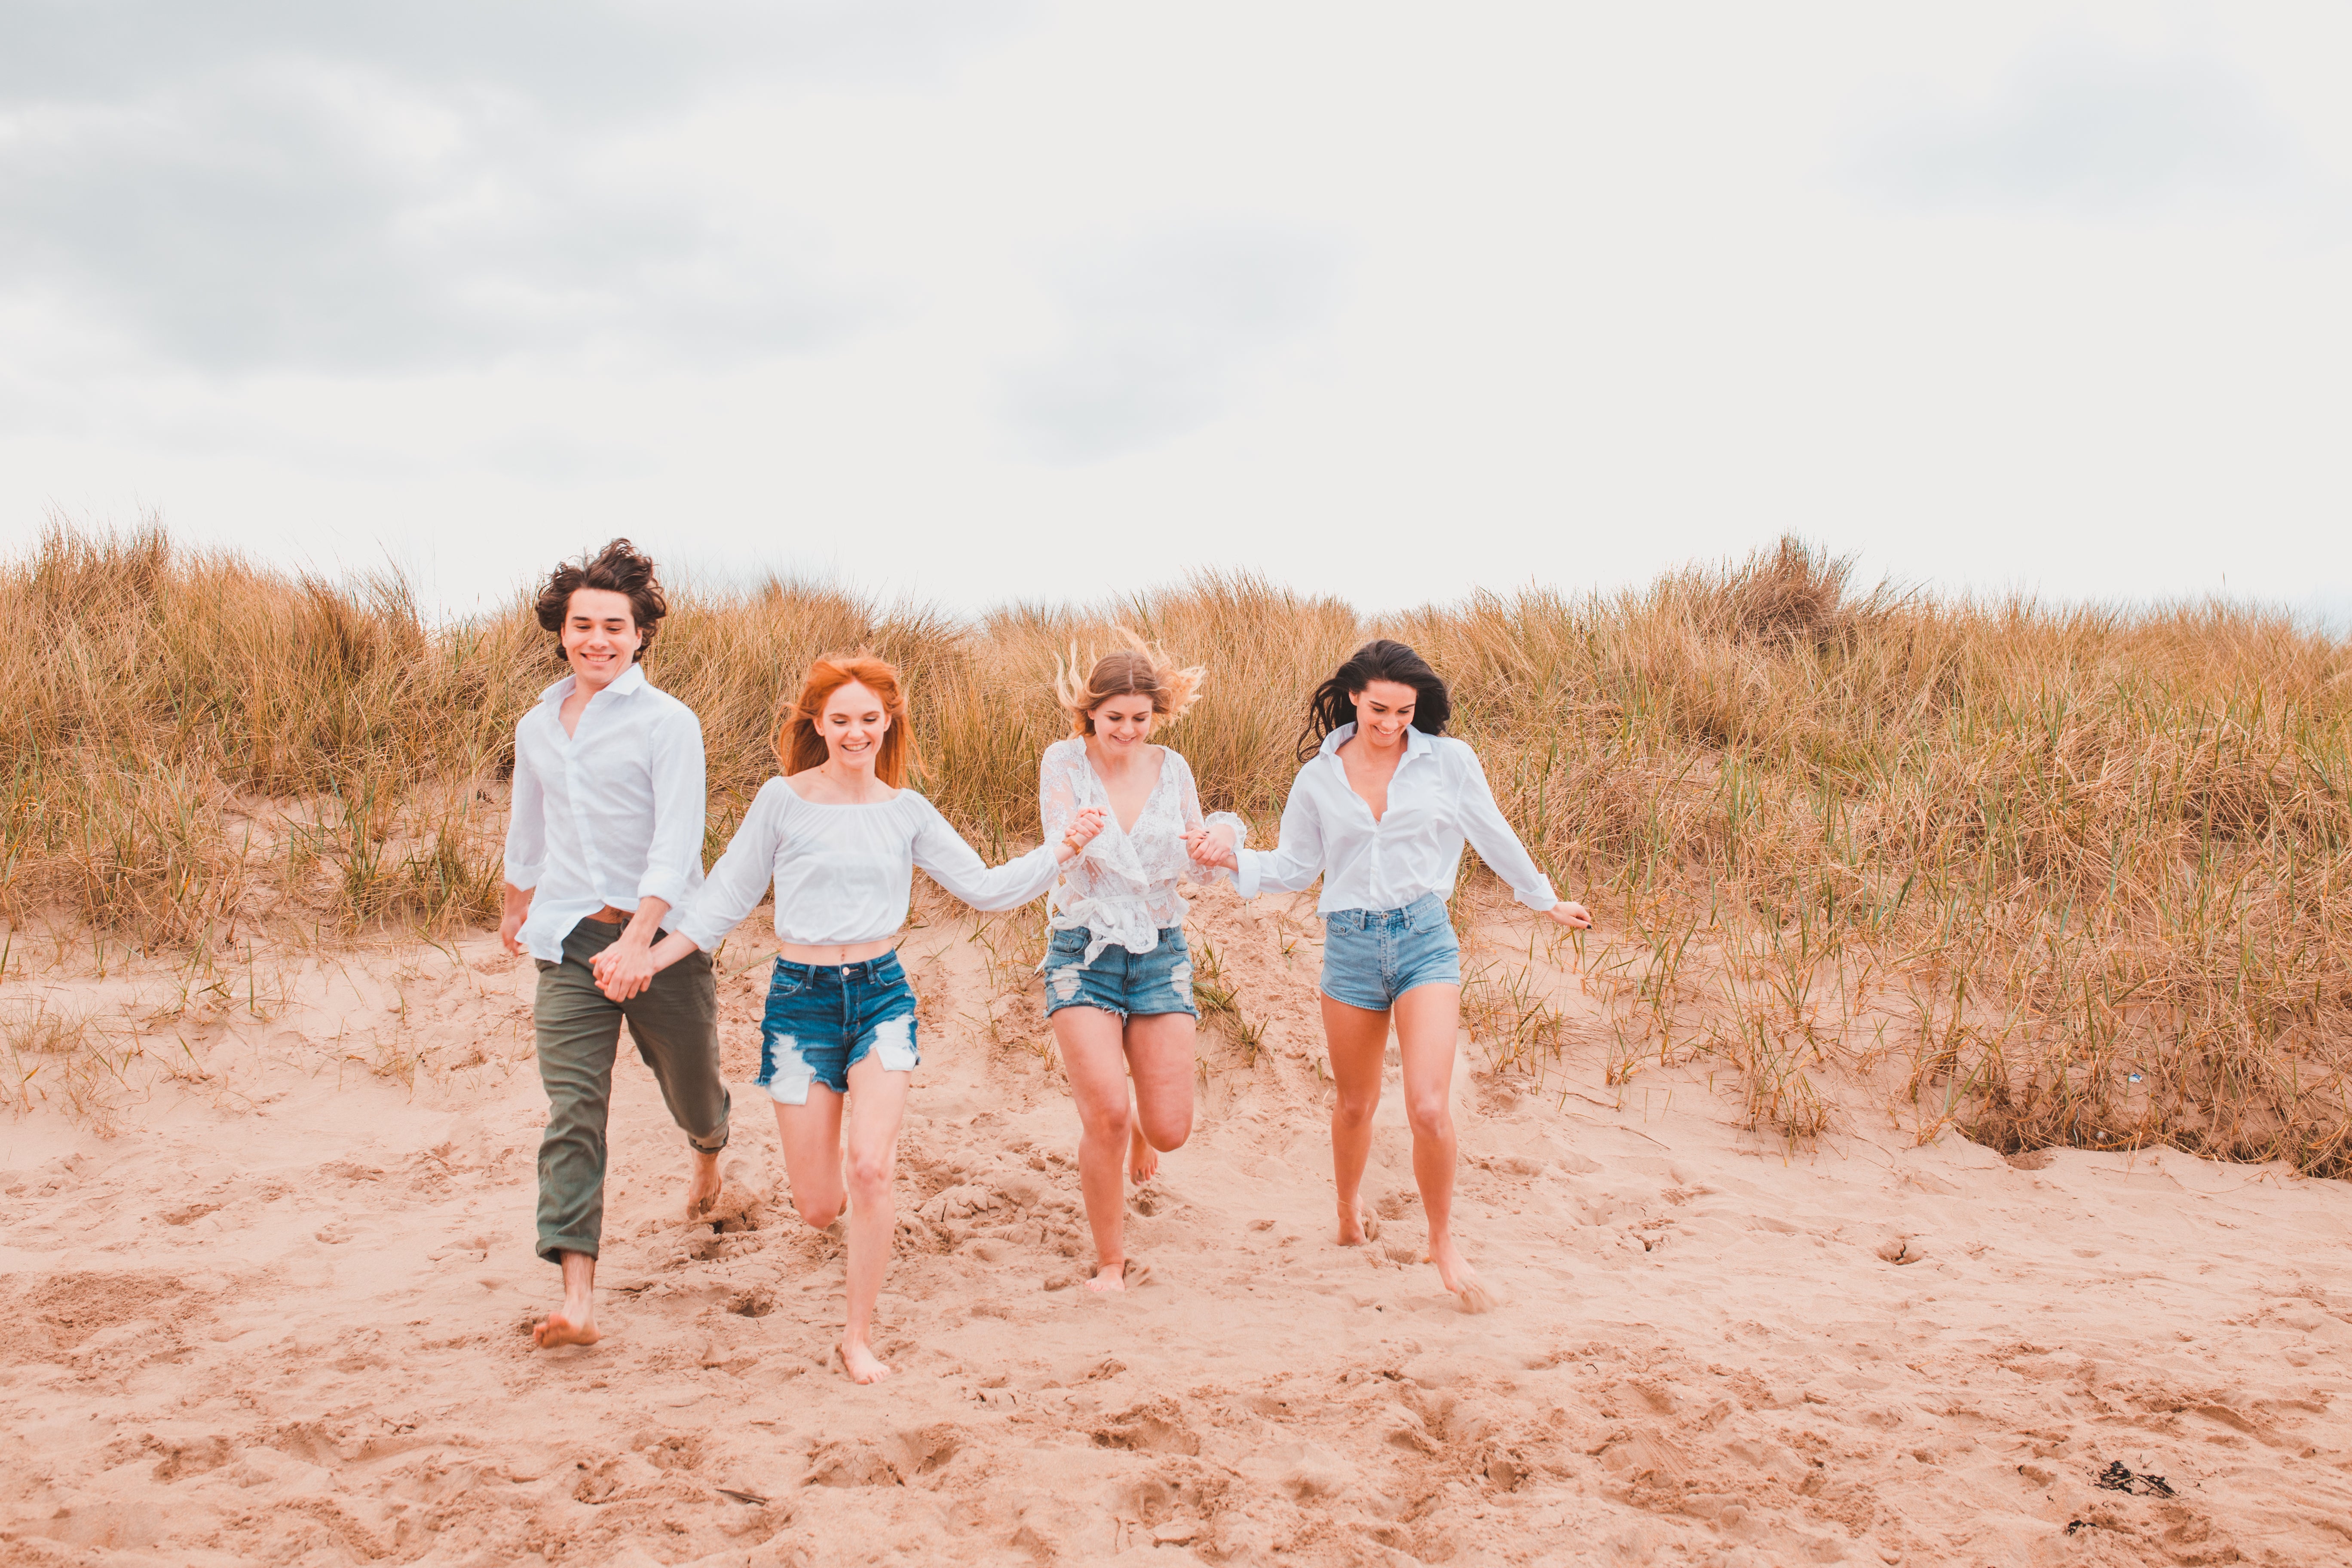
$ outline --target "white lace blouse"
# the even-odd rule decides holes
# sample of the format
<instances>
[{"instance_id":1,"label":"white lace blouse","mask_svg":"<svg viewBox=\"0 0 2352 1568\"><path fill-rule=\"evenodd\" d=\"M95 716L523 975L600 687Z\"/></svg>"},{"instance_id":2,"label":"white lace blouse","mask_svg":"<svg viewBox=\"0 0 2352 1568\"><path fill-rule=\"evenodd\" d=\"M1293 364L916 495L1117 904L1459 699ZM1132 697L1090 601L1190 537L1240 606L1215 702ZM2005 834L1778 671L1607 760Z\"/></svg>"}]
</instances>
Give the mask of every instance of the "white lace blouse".
<instances>
[{"instance_id":1,"label":"white lace blouse","mask_svg":"<svg viewBox=\"0 0 2352 1568\"><path fill-rule=\"evenodd\" d=\"M1223 825L1229 827L1236 852L1244 843L1246 827L1240 816L1225 811L1203 817L1193 776L1181 753L1161 745L1160 773L1131 830L1122 830L1105 786L1089 762L1083 737L1071 737L1047 747L1041 761L1040 805L1046 844L1058 843L1079 811L1094 806L1103 813L1105 826L1081 855L1066 865L1049 900L1049 922L1057 930L1086 930L1090 933L1084 962L1090 964L1113 942L1138 955L1156 950L1160 929L1181 925L1188 907L1176 889L1181 878L1229 877L1193 863L1181 837L1188 829Z\"/></svg>"},{"instance_id":2,"label":"white lace blouse","mask_svg":"<svg viewBox=\"0 0 2352 1568\"><path fill-rule=\"evenodd\" d=\"M706 952L713 951L774 884L775 934L784 942L806 945L849 945L892 937L903 925L908 913L913 869L920 867L950 893L975 908L992 911L1015 908L1044 893L1056 868L1052 841L992 869L920 794L903 788L889 801L869 804L823 804L805 801L782 777L772 777L761 788L726 851L687 910L670 924Z\"/></svg>"}]
</instances>

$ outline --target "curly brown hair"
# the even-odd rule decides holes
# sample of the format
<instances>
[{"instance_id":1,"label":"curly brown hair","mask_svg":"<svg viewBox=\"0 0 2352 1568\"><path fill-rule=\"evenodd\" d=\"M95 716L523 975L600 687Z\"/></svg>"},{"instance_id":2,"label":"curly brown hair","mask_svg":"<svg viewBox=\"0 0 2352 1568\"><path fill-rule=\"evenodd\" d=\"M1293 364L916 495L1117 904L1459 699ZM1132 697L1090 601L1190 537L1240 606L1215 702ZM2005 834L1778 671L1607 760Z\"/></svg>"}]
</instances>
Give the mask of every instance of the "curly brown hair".
<instances>
[{"instance_id":1,"label":"curly brown hair","mask_svg":"<svg viewBox=\"0 0 2352 1568\"><path fill-rule=\"evenodd\" d=\"M654 639L660 621L669 609L652 559L637 551L627 538L614 539L595 554L562 563L551 574L533 606L537 620L544 629L558 636L556 656L567 663L560 636L572 594L583 588L621 593L630 601L635 624L642 637L634 658L642 662Z\"/></svg>"}]
</instances>

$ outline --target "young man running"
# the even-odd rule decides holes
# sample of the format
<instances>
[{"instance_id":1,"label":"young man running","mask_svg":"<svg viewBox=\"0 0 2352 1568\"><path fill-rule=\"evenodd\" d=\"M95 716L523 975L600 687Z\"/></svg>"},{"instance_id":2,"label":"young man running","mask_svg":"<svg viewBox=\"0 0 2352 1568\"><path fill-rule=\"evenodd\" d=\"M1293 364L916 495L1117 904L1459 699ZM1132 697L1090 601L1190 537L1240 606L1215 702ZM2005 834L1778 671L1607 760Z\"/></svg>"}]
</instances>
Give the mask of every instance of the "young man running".
<instances>
[{"instance_id":1,"label":"young man running","mask_svg":"<svg viewBox=\"0 0 2352 1568\"><path fill-rule=\"evenodd\" d=\"M593 557L558 568L539 598L535 612L571 668L518 723L500 937L511 953L530 952L540 969L534 1008L537 1057L551 1110L539 1157L538 1252L562 1268L563 1303L533 1331L541 1348L596 1342L592 1291L601 1236L608 1113L619 1030L624 1020L692 1151L686 1217L701 1213L719 1194L719 1153L728 1142L730 1095L719 1074L714 974L707 953L654 972L649 948L675 910L703 883L704 750L698 717L685 705L652 686L637 666L667 609L652 562L619 539Z\"/></svg>"}]
</instances>

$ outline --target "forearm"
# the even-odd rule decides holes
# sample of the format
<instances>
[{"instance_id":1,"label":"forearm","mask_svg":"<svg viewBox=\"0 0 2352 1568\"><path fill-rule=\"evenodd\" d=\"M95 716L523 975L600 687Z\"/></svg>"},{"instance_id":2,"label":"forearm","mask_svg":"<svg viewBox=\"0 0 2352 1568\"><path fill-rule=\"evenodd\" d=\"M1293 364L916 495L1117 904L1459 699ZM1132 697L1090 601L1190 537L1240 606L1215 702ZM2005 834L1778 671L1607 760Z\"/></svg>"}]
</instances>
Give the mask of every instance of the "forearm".
<instances>
[{"instance_id":1,"label":"forearm","mask_svg":"<svg viewBox=\"0 0 2352 1568\"><path fill-rule=\"evenodd\" d=\"M671 905L661 898L641 897L636 909L619 941L642 947L651 945L659 934L662 922L668 915Z\"/></svg>"},{"instance_id":2,"label":"forearm","mask_svg":"<svg viewBox=\"0 0 2352 1568\"><path fill-rule=\"evenodd\" d=\"M526 917L535 892L533 888L519 888L509 881L502 885L502 918L512 919Z\"/></svg>"},{"instance_id":3,"label":"forearm","mask_svg":"<svg viewBox=\"0 0 2352 1568\"><path fill-rule=\"evenodd\" d=\"M652 970L658 972L700 950L698 944L690 938L679 932L671 932L664 937L651 948L649 957Z\"/></svg>"}]
</instances>

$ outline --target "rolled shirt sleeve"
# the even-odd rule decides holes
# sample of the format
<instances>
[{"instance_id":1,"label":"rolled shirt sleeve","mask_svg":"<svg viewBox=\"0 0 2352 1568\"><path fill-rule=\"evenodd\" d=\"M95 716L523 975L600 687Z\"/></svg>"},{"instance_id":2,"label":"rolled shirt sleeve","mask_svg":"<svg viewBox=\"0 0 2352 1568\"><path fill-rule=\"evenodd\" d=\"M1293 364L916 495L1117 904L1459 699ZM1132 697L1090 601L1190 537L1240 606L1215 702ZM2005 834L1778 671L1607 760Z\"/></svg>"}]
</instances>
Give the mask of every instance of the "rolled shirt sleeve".
<instances>
[{"instance_id":1,"label":"rolled shirt sleeve","mask_svg":"<svg viewBox=\"0 0 2352 1568\"><path fill-rule=\"evenodd\" d=\"M655 805L655 820L644 872L635 889L638 899L658 898L674 910L689 901L701 859L706 817L705 751L698 718L680 705L656 728L648 763Z\"/></svg>"},{"instance_id":2,"label":"rolled shirt sleeve","mask_svg":"<svg viewBox=\"0 0 2352 1568\"><path fill-rule=\"evenodd\" d=\"M508 884L522 890L535 889L544 871L546 856L545 789L529 760L528 750L519 731L517 739L509 803L509 823L504 848L504 879Z\"/></svg>"}]
</instances>

